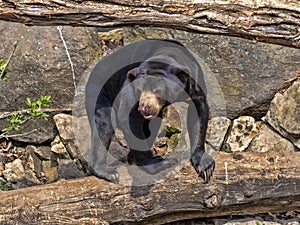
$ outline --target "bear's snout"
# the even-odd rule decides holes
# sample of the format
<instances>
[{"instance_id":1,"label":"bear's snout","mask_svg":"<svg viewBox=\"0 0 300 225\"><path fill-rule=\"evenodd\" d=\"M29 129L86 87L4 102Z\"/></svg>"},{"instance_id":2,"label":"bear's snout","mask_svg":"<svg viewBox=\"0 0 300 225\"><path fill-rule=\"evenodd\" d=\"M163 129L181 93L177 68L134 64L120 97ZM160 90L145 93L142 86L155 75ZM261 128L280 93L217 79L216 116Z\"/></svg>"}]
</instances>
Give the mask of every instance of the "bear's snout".
<instances>
[{"instance_id":1,"label":"bear's snout","mask_svg":"<svg viewBox=\"0 0 300 225\"><path fill-rule=\"evenodd\" d=\"M143 102L140 106L139 104L138 110L144 117L146 119L152 119L153 117L149 111L149 107L144 103Z\"/></svg>"},{"instance_id":2,"label":"bear's snout","mask_svg":"<svg viewBox=\"0 0 300 225\"><path fill-rule=\"evenodd\" d=\"M151 92L144 92L142 93L141 94L138 109L138 110L145 119L150 120L156 117L159 113L162 107L162 105L161 103L155 94Z\"/></svg>"}]
</instances>

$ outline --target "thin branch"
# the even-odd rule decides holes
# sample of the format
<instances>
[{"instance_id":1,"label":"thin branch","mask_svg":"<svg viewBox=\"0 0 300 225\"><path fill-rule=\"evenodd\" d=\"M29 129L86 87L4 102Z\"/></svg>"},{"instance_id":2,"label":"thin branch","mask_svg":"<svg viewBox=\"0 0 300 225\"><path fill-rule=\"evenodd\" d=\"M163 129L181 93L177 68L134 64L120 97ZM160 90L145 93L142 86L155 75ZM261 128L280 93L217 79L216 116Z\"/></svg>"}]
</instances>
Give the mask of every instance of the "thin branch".
<instances>
[{"instance_id":1,"label":"thin branch","mask_svg":"<svg viewBox=\"0 0 300 225\"><path fill-rule=\"evenodd\" d=\"M13 49L10 55L5 64L3 69L2 70L0 75L0 79L3 79L3 77L5 73L5 71L7 68L15 51L20 39L16 41L13 45Z\"/></svg>"},{"instance_id":2,"label":"thin branch","mask_svg":"<svg viewBox=\"0 0 300 225\"><path fill-rule=\"evenodd\" d=\"M68 112L72 111L72 108L70 107L66 107L68 108L55 108L45 109L41 109L41 112L51 113L52 112ZM4 112L1 114L0 115L0 119L4 119L11 116L15 114L23 114L27 113L28 109L24 109L22 110L11 112Z\"/></svg>"},{"instance_id":3,"label":"thin branch","mask_svg":"<svg viewBox=\"0 0 300 225\"><path fill-rule=\"evenodd\" d=\"M10 148L12 145L11 141L10 141L6 144L5 148L1 149L0 148L0 152L7 152Z\"/></svg>"},{"instance_id":4,"label":"thin branch","mask_svg":"<svg viewBox=\"0 0 300 225\"><path fill-rule=\"evenodd\" d=\"M74 67L71 56L68 49L66 42L64 39L62 32L62 26L57 26L57 28L59 32L59 34L65 48L66 53L70 64L72 76L74 88L76 90L74 91L76 95L77 88L76 83L76 79Z\"/></svg>"},{"instance_id":5,"label":"thin branch","mask_svg":"<svg viewBox=\"0 0 300 225\"><path fill-rule=\"evenodd\" d=\"M4 134L0 134L0 140L2 138L6 138L6 139L14 137L19 137L28 135L33 133L37 131L37 129L35 129L29 132L19 134L9 135L5 133Z\"/></svg>"}]
</instances>

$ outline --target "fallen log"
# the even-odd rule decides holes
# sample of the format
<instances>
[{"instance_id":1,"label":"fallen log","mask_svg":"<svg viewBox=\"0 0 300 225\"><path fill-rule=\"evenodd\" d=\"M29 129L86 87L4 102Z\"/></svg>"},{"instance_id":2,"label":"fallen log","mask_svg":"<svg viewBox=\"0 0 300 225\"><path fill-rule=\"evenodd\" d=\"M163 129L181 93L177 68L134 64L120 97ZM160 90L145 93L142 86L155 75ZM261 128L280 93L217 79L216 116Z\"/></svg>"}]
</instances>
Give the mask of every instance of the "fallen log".
<instances>
[{"instance_id":1,"label":"fallen log","mask_svg":"<svg viewBox=\"0 0 300 225\"><path fill-rule=\"evenodd\" d=\"M19 0L2 0L0 3L0 20L18 22L30 25L60 25L83 26L110 27L136 25L166 27L180 29L195 32L236 36L264 42L273 43L300 48L300 4L298 0L283 1L279 0L269 1L262 0L254 1L216 0L212 1L204 0L192 0L188 1L172 0L165 1L149 0L132 1L126 0L118 0L100 1L92 0L88 1L76 0L68 0L64 1L56 0L51 1L37 0L17 1Z\"/></svg>"},{"instance_id":2,"label":"fallen log","mask_svg":"<svg viewBox=\"0 0 300 225\"><path fill-rule=\"evenodd\" d=\"M214 178L207 184L203 184L188 162L183 162L179 171L170 173L166 179L145 187L132 187L122 184L114 184L97 178L93 176L79 179L65 180L50 184L5 192L0 192L0 224L163 224L169 222L195 218L205 218L230 215L250 215L261 213L280 211L286 211L300 208L300 153L281 152L255 153L250 152L229 154L221 152L215 157L217 164Z\"/></svg>"}]
</instances>

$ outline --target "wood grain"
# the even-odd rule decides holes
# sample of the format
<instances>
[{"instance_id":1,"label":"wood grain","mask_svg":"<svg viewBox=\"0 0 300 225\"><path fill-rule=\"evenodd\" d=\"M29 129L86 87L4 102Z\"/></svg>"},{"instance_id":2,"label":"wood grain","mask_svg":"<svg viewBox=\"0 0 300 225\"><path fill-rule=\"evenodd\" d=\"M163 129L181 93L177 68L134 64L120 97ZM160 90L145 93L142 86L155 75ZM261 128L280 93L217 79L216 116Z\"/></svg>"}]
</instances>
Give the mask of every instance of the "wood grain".
<instances>
[{"instance_id":1,"label":"wood grain","mask_svg":"<svg viewBox=\"0 0 300 225\"><path fill-rule=\"evenodd\" d=\"M300 46L300 2L296 0L285 1L279 0L269 1L265 0L249 1L217 0L213 1L203 0L191 0L187 1L171 0L162 1L154 0L125 1L121 0L98 1L66 0L67 1L55 0L48 1L40 0L29 0L25 1L11 0L2 0L0 3L0 20L12 21L32 25L60 25L83 26L110 27L128 26L133 25L167 27L201 33L219 34L242 37L254 40L279 44L299 48Z\"/></svg>"},{"instance_id":2,"label":"wood grain","mask_svg":"<svg viewBox=\"0 0 300 225\"><path fill-rule=\"evenodd\" d=\"M188 162L183 162L181 169L168 175L166 179L145 187L132 187L124 185L110 183L92 176L84 178L71 180L64 180L51 184L4 192L0 192L0 224L7 224L30 224L159 224L186 219L197 218L204 218L229 215L245 215L278 211L285 211L300 208L300 153L252 153L248 152L231 154L221 153L216 157L217 165L214 177L208 184L203 184ZM225 170L225 163L227 163L227 174Z\"/></svg>"}]
</instances>

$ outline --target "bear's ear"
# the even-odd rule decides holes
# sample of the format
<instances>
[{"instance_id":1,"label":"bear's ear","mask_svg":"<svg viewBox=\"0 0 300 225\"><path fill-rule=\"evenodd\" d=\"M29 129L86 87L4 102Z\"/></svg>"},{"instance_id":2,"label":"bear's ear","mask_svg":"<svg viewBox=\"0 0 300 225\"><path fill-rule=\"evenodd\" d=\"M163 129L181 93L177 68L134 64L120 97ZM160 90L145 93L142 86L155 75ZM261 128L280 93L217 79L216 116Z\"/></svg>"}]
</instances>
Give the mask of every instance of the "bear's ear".
<instances>
[{"instance_id":1,"label":"bear's ear","mask_svg":"<svg viewBox=\"0 0 300 225\"><path fill-rule=\"evenodd\" d=\"M137 67L133 69L132 69L127 72L127 77L130 82L134 81L136 78L138 74L138 69L140 68Z\"/></svg>"},{"instance_id":2,"label":"bear's ear","mask_svg":"<svg viewBox=\"0 0 300 225\"><path fill-rule=\"evenodd\" d=\"M189 75L191 72L189 68L187 67L179 66L181 67L177 67L173 68L171 72L186 86L188 83L190 79L190 75Z\"/></svg>"}]
</instances>

